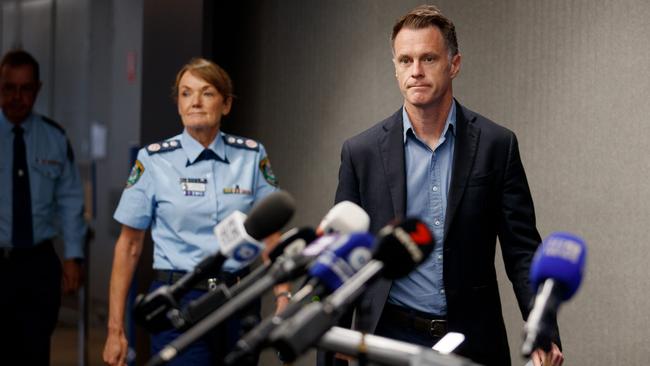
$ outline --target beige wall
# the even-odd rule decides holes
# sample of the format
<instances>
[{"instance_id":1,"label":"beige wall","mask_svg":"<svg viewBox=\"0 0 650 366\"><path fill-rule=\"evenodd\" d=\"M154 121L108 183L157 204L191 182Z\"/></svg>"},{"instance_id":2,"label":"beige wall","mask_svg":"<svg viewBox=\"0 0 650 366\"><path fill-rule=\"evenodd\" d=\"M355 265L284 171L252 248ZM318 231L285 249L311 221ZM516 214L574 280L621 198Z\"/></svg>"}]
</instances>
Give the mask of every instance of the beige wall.
<instances>
[{"instance_id":1,"label":"beige wall","mask_svg":"<svg viewBox=\"0 0 650 366\"><path fill-rule=\"evenodd\" d=\"M650 207L645 204L650 196L648 142L650 127L645 118L650 114L650 3L643 1L505 1L443 0L436 2L456 23L463 60L462 73L455 83L455 94L463 104L516 131L536 205L541 236L563 229L584 236L590 248L584 284L574 300L562 307L560 320L567 365L632 365L645 363L650 321L647 270L649 259L645 227L650 220ZM251 54L241 61L250 79L237 87L240 98L236 103L245 121L227 128L262 140L267 148L282 186L296 196L300 209L296 223L315 225L331 204L336 186L340 146L345 139L395 111L401 104L388 49L388 36L393 20L421 1L300 1L263 1L251 26L252 39L245 40ZM501 269L502 294L514 364L523 364L518 355L522 322L509 285Z\"/></svg>"}]
</instances>

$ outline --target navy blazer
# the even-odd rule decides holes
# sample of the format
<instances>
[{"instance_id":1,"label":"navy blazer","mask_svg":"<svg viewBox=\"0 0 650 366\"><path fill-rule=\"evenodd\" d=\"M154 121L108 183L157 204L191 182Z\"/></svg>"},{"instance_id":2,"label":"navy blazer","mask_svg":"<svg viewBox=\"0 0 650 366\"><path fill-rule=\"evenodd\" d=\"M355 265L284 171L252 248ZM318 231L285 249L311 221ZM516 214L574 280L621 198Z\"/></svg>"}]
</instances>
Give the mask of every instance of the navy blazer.
<instances>
[{"instance_id":1,"label":"navy blazer","mask_svg":"<svg viewBox=\"0 0 650 366\"><path fill-rule=\"evenodd\" d=\"M512 284L523 318L527 317L533 295L528 278L531 260L541 239L536 228L533 203L518 148L517 139L513 132L462 106L457 101L456 139L445 226L443 278L447 300L449 330L464 333L467 339L459 350L460 354L487 365L510 365L509 349L501 308L494 262L497 236L500 243L507 275ZM371 232L375 233L392 219L402 217L406 211L406 175L405 171L402 109L390 117L345 142L342 149L336 202L348 200L358 204L370 214ZM379 280L364 297L370 304L367 322L374 331L390 289L391 281Z\"/></svg>"}]
</instances>

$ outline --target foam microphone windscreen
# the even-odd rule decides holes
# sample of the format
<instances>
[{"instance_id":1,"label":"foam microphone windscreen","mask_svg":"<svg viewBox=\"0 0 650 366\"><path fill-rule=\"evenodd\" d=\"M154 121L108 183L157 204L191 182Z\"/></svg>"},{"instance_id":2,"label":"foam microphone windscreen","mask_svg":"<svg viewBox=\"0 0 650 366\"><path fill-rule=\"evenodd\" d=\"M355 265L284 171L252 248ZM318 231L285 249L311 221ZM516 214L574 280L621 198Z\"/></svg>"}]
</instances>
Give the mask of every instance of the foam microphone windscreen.
<instances>
[{"instance_id":1,"label":"foam microphone windscreen","mask_svg":"<svg viewBox=\"0 0 650 366\"><path fill-rule=\"evenodd\" d=\"M573 234L562 232L556 232L548 236L539 247L536 252L531 266L530 279L534 292L546 279L551 279L562 285L564 290L562 293L563 300L567 300L575 294L580 285L583 275L586 257L586 245L583 239Z\"/></svg>"},{"instance_id":2,"label":"foam microphone windscreen","mask_svg":"<svg viewBox=\"0 0 650 366\"><path fill-rule=\"evenodd\" d=\"M301 228L293 228L282 235L279 242L268 255L271 262L274 262L279 256L284 255L292 256L297 255L302 252L305 248L317 238L315 230L308 227Z\"/></svg>"},{"instance_id":3,"label":"foam microphone windscreen","mask_svg":"<svg viewBox=\"0 0 650 366\"><path fill-rule=\"evenodd\" d=\"M253 206L244 223L244 227L247 233L255 240L261 240L267 237L273 233L280 230L291 218L295 210L295 202L292 196L285 191L280 190L270 194Z\"/></svg>"},{"instance_id":4,"label":"foam microphone windscreen","mask_svg":"<svg viewBox=\"0 0 650 366\"><path fill-rule=\"evenodd\" d=\"M336 233L347 234L358 232L367 232L370 224L370 219L368 215L361 207L354 203L349 201L340 202L330 209L320 223L316 231L320 235Z\"/></svg>"},{"instance_id":5,"label":"foam microphone windscreen","mask_svg":"<svg viewBox=\"0 0 650 366\"><path fill-rule=\"evenodd\" d=\"M309 270L309 274L314 278L318 278L323 285L332 291L338 288L351 277L371 259L371 249L374 243L374 239L372 235L367 233L353 233L355 234L346 235L339 237L340 243L333 243L333 248L329 248L318 257L316 261Z\"/></svg>"},{"instance_id":6,"label":"foam microphone windscreen","mask_svg":"<svg viewBox=\"0 0 650 366\"><path fill-rule=\"evenodd\" d=\"M387 278L393 279L405 276L413 270L429 256L433 250L435 244L433 235L427 227L425 223L416 218L407 218L402 221L393 225L388 225L379 231L377 242L373 258L378 260L384 263L383 275Z\"/></svg>"}]
</instances>

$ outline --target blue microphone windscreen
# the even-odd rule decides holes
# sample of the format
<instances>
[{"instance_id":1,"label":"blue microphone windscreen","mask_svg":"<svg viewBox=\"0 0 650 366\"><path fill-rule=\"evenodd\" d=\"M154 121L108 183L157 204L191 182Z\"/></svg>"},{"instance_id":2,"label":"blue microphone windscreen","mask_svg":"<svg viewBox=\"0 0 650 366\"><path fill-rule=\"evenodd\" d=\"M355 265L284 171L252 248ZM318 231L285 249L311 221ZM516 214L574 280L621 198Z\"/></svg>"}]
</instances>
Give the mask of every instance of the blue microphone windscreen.
<instances>
[{"instance_id":1,"label":"blue microphone windscreen","mask_svg":"<svg viewBox=\"0 0 650 366\"><path fill-rule=\"evenodd\" d=\"M317 278L331 291L335 290L367 263L371 258L371 251L374 240L373 236L367 233L353 233L355 234L345 235L340 237L340 243L333 245L320 255L310 269L309 273L312 277Z\"/></svg>"},{"instance_id":2,"label":"blue microphone windscreen","mask_svg":"<svg viewBox=\"0 0 650 366\"><path fill-rule=\"evenodd\" d=\"M534 291L547 279L551 279L562 285L565 289L563 300L567 300L573 296L579 287L582 280L584 267L586 258L586 245L583 239L573 234L562 232L556 232L548 236L542 243L535 254L531 267L530 278Z\"/></svg>"}]
</instances>

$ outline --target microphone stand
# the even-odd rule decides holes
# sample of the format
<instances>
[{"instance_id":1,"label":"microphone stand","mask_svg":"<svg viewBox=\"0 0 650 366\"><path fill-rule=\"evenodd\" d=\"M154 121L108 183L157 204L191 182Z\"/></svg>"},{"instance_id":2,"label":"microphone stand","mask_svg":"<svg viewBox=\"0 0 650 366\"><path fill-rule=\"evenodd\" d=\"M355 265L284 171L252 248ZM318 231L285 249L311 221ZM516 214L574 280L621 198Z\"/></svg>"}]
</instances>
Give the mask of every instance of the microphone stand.
<instances>
[{"instance_id":1,"label":"microphone stand","mask_svg":"<svg viewBox=\"0 0 650 366\"><path fill-rule=\"evenodd\" d=\"M468 359L455 355L444 355L425 347L370 334L363 334L357 331L334 326L318 341L318 347L323 350L337 352L356 357L361 356L360 345L363 341L365 345L365 356L367 360L376 364L390 366L481 366Z\"/></svg>"}]
</instances>

